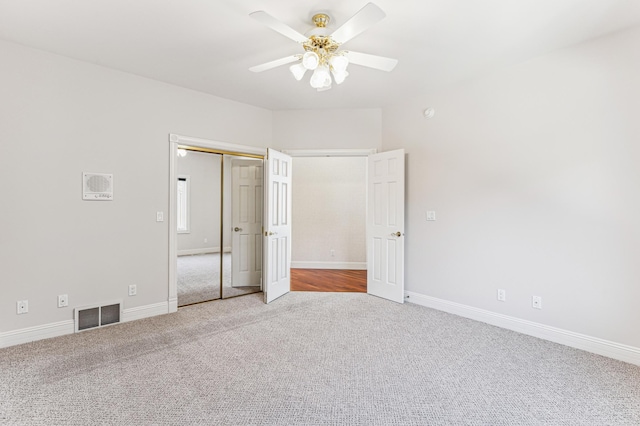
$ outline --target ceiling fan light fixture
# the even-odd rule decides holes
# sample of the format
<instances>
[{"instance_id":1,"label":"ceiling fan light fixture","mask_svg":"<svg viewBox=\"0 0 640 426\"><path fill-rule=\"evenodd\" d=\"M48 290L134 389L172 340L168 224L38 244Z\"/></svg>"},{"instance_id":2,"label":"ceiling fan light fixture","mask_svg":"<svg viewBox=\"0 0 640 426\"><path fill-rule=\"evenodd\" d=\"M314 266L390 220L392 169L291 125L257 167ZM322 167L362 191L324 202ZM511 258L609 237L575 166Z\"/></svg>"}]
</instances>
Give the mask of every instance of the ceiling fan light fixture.
<instances>
[{"instance_id":1,"label":"ceiling fan light fixture","mask_svg":"<svg viewBox=\"0 0 640 426\"><path fill-rule=\"evenodd\" d=\"M343 83L346 78L349 74L347 71L343 71L339 72L334 70L332 72L336 84L340 84Z\"/></svg>"},{"instance_id":2,"label":"ceiling fan light fixture","mask_svg":"<svg viewBox=\"0 0 640 426\"><path fill-rule=\"evenodd\" d=\"M306 51L302 58L302 65L303 65L305 69L311 70L315 70L318 66L320 62L320 59L317 53L310 51Z\"/></svg>"},{"instance_id":3,"label":"ceiling fan light fixture","mask_svg":"<svg viewBox=\"0 0 640 426\"><path fill-rule=\"evenodd\" d=\"M294 77L297 81L301 80L305 74L307 70L301 62L293 65L289 68Z\"/></svg>"},{"instance_id":4,"label":"ceiling fan light fixture","mask_svg":"<svg viewBox=\"0 0 640 426\"><path fill-rule=\"evenodd\" d=\"M318 89L327 87L327 88L331 86L332 81L329 69L325 64L321 66L317 67L312 75L310 80L310 84L313 88Z\"/></svg>"},{"instance_id":5,"label":"ceiling fan light fixture","mask_svg":"<svg viewBox=\"0 0 640 426\"><path fill-rule=\"evenodd\" d=\"M293 64L289 68L295 79L299 81L303 78L307 70L313 71L309 84L318 91L324 91L330 89L333 81L337 84L343 83L348 75L347 68L350 63L389 72L393 70L398 61L391 58L351 51L340 50L341 46L384 18L387 14L375 4L370 2L335 30L329 30L328 25L330 18L326 13L317 13L311 18L315 28L303 35L289 26L263 11L252 12L250 16L275 31L296 42L304 49L304 53L292 55L249 68L252 72L260 72L287 64Z\"/></svg>"},{"instance_id":6,"label":"ceiling fan light fixture","mask_svg":"<svg viewBox=\"0 0 640 426\"><path fill-rule=\"evenodd\" d=\"M347 57L346 56L337 54L332 56L329 61L331 67L335 72L342 73L346 72L347 66L349 65L349 61Z\"/></svg>"}]
</instances>

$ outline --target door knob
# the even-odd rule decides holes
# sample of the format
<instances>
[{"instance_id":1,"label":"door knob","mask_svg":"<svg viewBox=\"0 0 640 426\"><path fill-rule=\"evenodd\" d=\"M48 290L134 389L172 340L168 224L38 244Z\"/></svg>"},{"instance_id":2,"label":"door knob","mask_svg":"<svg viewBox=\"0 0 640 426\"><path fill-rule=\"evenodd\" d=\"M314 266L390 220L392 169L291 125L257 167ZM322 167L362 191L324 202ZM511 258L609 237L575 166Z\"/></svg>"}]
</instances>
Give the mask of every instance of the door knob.
<instances>
[{"instance_id":1,"label":"door knob","mask_svg":"<svg viewBox=\"0 0 640 426\"><path fill-rule=\"evenodd\" d=\"M265 232L265 235L269 236L276 235L277 235L277 232Z\"/></svg>"},{"instance_id":2,"label":"door knob","mask_svg":"<svg viewBox=\"0 0 640 426\"><path fill-rule=\"evenodd\" d=\"M237 232L242 231L242 228L236 227L235 226L234 231Z\"/></svg>"},{"instance_id":3,"label":"door knob","mask_svg":"<svg viewBox=\"0 0 640 426\"><path fill-rule=\"evenodd\" d=\"M402 233L399 231L390 235L398 237L402 236Z\"/></svg>"}]
</instances>

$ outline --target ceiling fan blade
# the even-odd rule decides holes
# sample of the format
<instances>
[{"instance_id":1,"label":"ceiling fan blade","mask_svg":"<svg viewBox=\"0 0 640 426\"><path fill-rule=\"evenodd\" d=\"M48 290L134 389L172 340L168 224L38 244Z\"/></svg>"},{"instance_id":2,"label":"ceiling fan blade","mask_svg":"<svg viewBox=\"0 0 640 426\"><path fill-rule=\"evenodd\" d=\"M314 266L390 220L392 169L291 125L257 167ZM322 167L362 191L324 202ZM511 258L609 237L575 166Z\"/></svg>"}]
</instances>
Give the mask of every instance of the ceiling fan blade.
<instances>
[{"instance_id":1,"label":"ceiling fan blade","mask_svg":"<svg viewBox=\"0 0 640 426\"><path fill-rule=\"evenodd\" d=\"M378 6L372 3L369 3L360 10L340 27L331 34L331 38L335 41L342 44L353 38L384 18L387 15Z\"/></svg>"},{"instance_id":2,"label":"ceiling fan blade","mask_svg":"<svg viewBox=\"0 0 640 426\"><path fill-rule=\"evenodd\" d=\"M368 67L377 69L389 72L393 70L398 63L397 59L388 58L380 56L361 53L358 52L348 51L346 55L350 63Z\"/></svg>"},{"instance_id":3,"label":"ceiling fan blade","mask_svg":"<svg viewBox=\"0 0 640 426\"><path fill-rule=\"evenodd\" d=\"M250 16L268 27L281 34L291 39L300 43L306 42L308 38L293 29L287 25L278 20L272 16L263 11L257 11L249 14Z\"/></svg>"},{"instance_id":4,"label":"ceiling fan blade","mask_svg":"<svg viewBox=\"0 0 640 426\"><path fill-rule=\"evenodd\" d=\"M299 55L293 55L286 57L282 58L249 68L250 71L255 72L260 72L268 70L276 67L294 62L300 59Z\"/></svg>"}]
</instances>

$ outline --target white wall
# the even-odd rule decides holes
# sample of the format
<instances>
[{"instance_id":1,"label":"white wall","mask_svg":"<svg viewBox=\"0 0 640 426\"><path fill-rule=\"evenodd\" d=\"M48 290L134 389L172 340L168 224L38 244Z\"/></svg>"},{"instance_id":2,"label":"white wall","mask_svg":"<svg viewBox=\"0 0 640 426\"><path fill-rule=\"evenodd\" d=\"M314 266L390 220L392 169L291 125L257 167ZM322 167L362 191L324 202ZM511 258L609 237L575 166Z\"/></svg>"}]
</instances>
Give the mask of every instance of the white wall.
<instances>
[{"instance_id":1,"label":"white wall","mask_svg":"<svg viewBox=\"0 0 640 426\"><path fill-rule=\"evenodd\" d=\"M177 166L178 174L189 176L189 233L177 233L178 255L220 251L221 222L222 170L222 155L200 152L188 151L186 156L178 157Z\"/></svg>"},{"instance_id":2,"label":"white wall","mask_svg":"<svg viewBox=\"0 0 640 426\"><path fill-rule=\"evenodd\" d=\"M169 132L240 144L266 147L271 143L272 112L268 111L9 43L0 42L0 98L0 139L3 145L0 160L0 191L4 198L0 219L5 224L0 242L0 261L2 265L2 297L0 301L0 333L71 320L73 307L106 300L123 299L125 310L168 301L168 221L156 222L156 211L168 212L169 158ZM115 194L112 202L89 202L81 200L81 175L83 171L113 173ZM29 300L29 314L16 316L16 300ZM58 294L69 294L69 308L57 308ZM138 296L127 297L128 284L137 284Z\"/></svg>"},{"instance_id":3,"label":"white wall","mask_svg":"<svg viewBox=\"0 0 640 426\"><path fill-rule=\"evenodd\" d=\"M382 118L380 109L318 109L316 110L286 110L273 112L273 147L280 149L294 149L298 150L313 149L381 149L381 134Z\"/></svg>"},{"instance_id":4,"label":"white wall","mask_svg":"<svg viewBox=\"0 0 640 426\"><path fill-rule=\"evenodd\" d=\"M295 157L293 161L292 198L292 267L339 269L366 269L366 173L367 161L366 157Z\"/></svg>"},{"instance_id":5,"label":"white wall","mask_svg":"<svg viewBox=\"0 0 640 426\"><path fill-rule=\"evenodd\" d=\"M332 231L344 237L344 227L341 222L333 221L337 214L322 213L321 229L311 224L319 215L308 210L310 205L317 207L336 199L344 199L341 195L325 191L322 184L322 179L334 179L325 175L325 171L312 169L310 164L304 162L314 160L297 157L293 160L292 225L292 261L294 266L300 267L311 262L334 262L338 266L345 266L345 262L360 264L364 256L366 262L366 246L361 246L359 234L362 228L350 221L355 236L348 242L341 237L340 241L332 241L325 233L316 231L330 226ZM317 109L315 110L286 110L273 112L273 146L278 149L301 150L344 149L381 149L382 114L380 109ZM299 187L304 181L309 182L314 181L316 196L311 196ZM357 211L357 206L344 206L351 211ZM335 249L335 256L331 258L330 249ZM334 223L330 225L325 217L330 217ZM356 174L360 173L358 166L352 170ZM314 219L310 219L312 214L316 215ZM361 225L365 226L364 217Z\"/></svg>"},{"instance_id":6,"label":"white wall","mask_svg":"<svg viewBox=\"0 0 640 426\"><path fill-rule=\"evenodd\" d=\"M636 28L551 54L436 94L418 97L383 111L383 149L406 148L408 155L407 263L406 268L407 289L413 292L640 348L640 310L637 306L640 294L640 192L637 187L640 180L640 54L640 29ZM531 309L531 295L543 296L543 310ZM436 116L426 121L421 114L428 105L436 108ZM496 288L507 289L507 303L496 301ZM425 222L426 210L437 211L437 222Z\"/></svg>"}]
</instances>

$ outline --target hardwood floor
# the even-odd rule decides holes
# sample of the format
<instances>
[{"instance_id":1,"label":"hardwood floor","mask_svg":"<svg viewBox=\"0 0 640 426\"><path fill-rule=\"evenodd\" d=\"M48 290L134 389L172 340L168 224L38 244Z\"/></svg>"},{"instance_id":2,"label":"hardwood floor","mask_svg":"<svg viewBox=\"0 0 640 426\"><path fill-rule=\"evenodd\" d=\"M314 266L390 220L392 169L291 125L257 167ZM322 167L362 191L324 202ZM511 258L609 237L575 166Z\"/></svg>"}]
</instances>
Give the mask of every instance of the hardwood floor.
<instances>
[{"instance_id":1,"label":"hardwood floor","mask_svg":"<svg viewBox=\"0 0 640 426\"><path fill-rule=\"evenodd\" d=\"M291 291L306 291L329 292L359 292L366 293L367 289L367 270L341 270L319 269L291 269Z\"/></svg>"}]
</instances>

